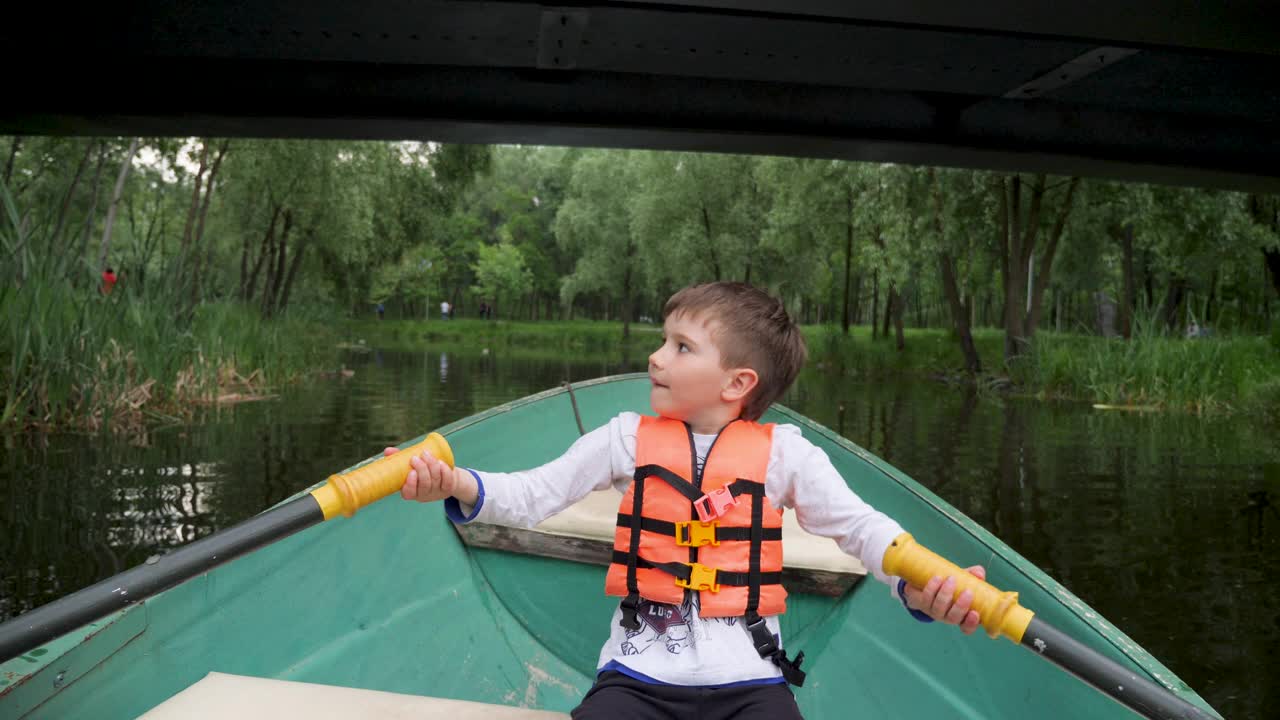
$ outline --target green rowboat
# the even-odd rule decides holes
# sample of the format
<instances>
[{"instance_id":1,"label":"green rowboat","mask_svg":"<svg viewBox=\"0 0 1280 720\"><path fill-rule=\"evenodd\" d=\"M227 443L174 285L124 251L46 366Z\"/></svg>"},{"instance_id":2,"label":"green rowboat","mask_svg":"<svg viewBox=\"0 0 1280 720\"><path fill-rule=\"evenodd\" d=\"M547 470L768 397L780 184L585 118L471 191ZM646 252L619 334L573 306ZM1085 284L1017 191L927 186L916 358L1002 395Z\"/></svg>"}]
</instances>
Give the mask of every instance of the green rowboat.
<instances>
[{"instance_id":1,"label":"green rowboat","mask_svg":"<svg viewBox=\"0 0 1280 720\"><path fill-rule=\"evenodd\" d=\"M439 508L387 498L349 517L321 523L205 572L0 665L0 718L132 718L147 712L214 672L562 712L572 709L589 687L616 600L603 595L603 566L588 562L476 546L465 542ZM1012 643L913 621L881 584L869 579L825 591L793 592L782 625L788 647L806 651L808 682L795 693L806 717L947 718L1130 718L1136 715L1106 695ZM1208 705L1163 665L1050 577L922 486L829 429L783 407L774 407L764 421L793 423L828 454L856 493L903 524L921 542L961 565L983 563L994 586L1019 592L1022 605L1078 641L1202 709ZM579 436L574 406L588 429L625 410L648 412L648 378L638 374L604 378L544 392L441 427L460 464L497 471L527 468L555 458Z\"/></svg>"}]
</instances>

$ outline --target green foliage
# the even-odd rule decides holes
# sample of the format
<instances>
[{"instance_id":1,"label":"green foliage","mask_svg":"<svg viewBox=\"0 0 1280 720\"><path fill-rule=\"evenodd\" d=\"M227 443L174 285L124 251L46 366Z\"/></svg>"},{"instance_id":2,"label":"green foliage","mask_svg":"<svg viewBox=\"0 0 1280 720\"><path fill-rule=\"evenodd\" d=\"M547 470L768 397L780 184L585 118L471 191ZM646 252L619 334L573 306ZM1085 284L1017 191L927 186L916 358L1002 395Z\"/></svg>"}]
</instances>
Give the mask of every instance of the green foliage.
<instances>
[{"instance_id":1,"label":"green foliage","mask_svg":"<svg viewBox=\"0 0 1280 720\"><path fill-rule=\"evenodd\" d=\"M514 296L521 295L532 286L532 275L525 265L524 259L519 248L506 242L496 245L488 245L480 247L474 271L478 284L472 289L481 297L491 300L500 307Z\"/></svg>"},{"instance_id":2,"label":"green foliage","mask_svg":"<svg viewBox=\"0 0 1280 720\"><path fill-rule=\"evenodd\" d=\"M619 189L634 186L638 176L626 153L592 150L584 153L573 165L568 191L556 215L553 231L561 249L577 257L572 272L561 280L561 301L570 305L580 294L599 293L612 298L621 298L623 287L637 287L636 278L644 272L638 257L638 244L633 231L626 195Z\"/></svg>"},{"instance_id":3,"label":"green foliage","mask_svg":"<svg viewBox=\"0 0 1280 720\"><path fill-rule=\"evenodd\" d=\"M682 153L398 143L141 138L119 204L107 261L121 272L120 290L105 303L98 292L97 256L113 182L134 138L0 138L0 159L13 161L3 231L8 268L0 300L7 314L37 321L5 325L8 400L23 398L14 377L71 377L75 352L108 340L99 327L135 328L138 348L169 346L184 357L206 351L210 342L189 340L210 312L294 321L295 314L365 316L380 302L390 318L431 318L441 298L468 312L482 301L497 303L506 318L655 319L668 295L686 284L716 279L747 280L779 296L805 323L835 323L847 315L857 328L839 344L847 356L883 318L890 288L902 299L905 324L938 333L910 333L907 350L877 344L851 366L859 373L904 366L949 373L960 365L941 259L947 257L985 368L1029 388L1075 397L1149 397L1162 404L1240 405L1239 394L1261 386L1249 361L1187 353L1176 337L1192 321L1215 332L1195 353L1217 347L1255 359L1276 298L1261 251L1280 249L1280 199L1236 193L1093 181L1081 182L1047 281L1040 327L1057 332L1012 365L1000 366L1003 321L1005 300L1000 174L835 161ZM1099 296L1123 303L1125 243L1129 240L1135 340L1126 343L1061 341L1098 333ZM177 370L131 345L122 350L147 377L175 379ZM1055 213L1042 212L1032 265L1039 274ZM38 381L58 403L73 395L72 384ZM1050 178L1046 198L1060 199L1069 179ZM275 347L267 335L236 341ZM1218 363L1193 372L1176 363ZM215 177L211 161L226 148ZM1030 221L1025 192L1021 218Z\"/></svg>"},{"instance_id":4,"label":"green foliage","mask_svg":"<svg viewBox=\"0 0 1280 720\"><path fill-rule=\"evenodd\" d=\"M1 183L0 197L6 210L5 222L0 223L0 241L9 257L27 255L28 262L5 265L0 303L0 427L67 427L88 430L110 427L135 431L147 417L189 415L194 404L212 401L221 392L261 393L328 359L329 336L321 323L296 319L265 322L253 309L231 302L203 303L190 318L172 311L182 300L172 284L154 283L146 290L123 280L110 295L75 281L83 273L67 253L50 250L47 236L24 232L17 205ZM44 248L42 253L31 252L31 247Z\"/></svg>"}]
</instances>

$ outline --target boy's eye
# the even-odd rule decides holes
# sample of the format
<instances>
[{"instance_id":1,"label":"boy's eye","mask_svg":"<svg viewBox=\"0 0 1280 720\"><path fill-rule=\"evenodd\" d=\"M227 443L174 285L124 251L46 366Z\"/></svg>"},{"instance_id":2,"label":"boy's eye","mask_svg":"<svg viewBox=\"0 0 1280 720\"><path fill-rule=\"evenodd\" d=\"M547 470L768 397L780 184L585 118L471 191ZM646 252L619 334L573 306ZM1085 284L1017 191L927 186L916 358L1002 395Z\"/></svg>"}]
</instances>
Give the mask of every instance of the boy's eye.
<instances>
[{"instance_id":1,"label":"boy's eye","mask_svg":"<svg viewBox=\"0 0 1280 720\"><path fill-rule=\"evenodd\" d=\"M679 343L678 348L679 352L689 352L689 349L687 345L683 343Z\"/></svg>"}]
</instances>

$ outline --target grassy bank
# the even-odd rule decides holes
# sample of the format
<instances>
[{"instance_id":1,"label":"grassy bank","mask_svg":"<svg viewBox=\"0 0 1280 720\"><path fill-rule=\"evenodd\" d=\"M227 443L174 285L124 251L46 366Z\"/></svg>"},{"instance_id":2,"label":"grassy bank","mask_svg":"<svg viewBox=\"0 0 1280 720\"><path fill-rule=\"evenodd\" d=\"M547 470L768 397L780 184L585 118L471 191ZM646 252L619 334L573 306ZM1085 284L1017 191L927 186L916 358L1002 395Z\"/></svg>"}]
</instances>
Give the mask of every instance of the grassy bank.
<instances>
[{"instance_id":1,"label":"grassy bank","mask_svg":"<svg viewBox=\"0 0 1280 720\"><path fill-rule=\"evenodd\" d=\"M93 430L105 428L132 430L151 420L186 419L200 405L255 399L311 370L334 363L336 334L317 318L293 317L264 321L255 309L232 303L203 304L188 318L178 318L172 298L138 297L124 290L106 297L63 281L51 282L35 279L0 293L0 368L0 427Z\"/></svg>"},{"instance_id":2,"label":"grassy bank","mask_svg":"<svg viewBox=\"0 0 1280 720\"><path fill-rule=\"evenodd\" d=\"M1280 347L1266 337L1228 336L1194 341L1149 334L1129 342L1086 335L1039 332L1032 353L1006 369L1003 362L1004 332L994 329L979 329L973 335L987 374L979 382L1023 395L1131 407L1209 413L1238 412L1280 413ZM505 348L538 353L597 353L613 355L621 351L621 323L612 322L519 322L470 320L434 321L351 322L344 333L373 345L396 348L449 347ZM855 327L847 337L836 327L810 326L804 328L812 366L854 378L907 373L956 378L962 376L963 360L957 342L943 329L907 329L905 350L897 351L892 338L872 340L870 327ZM647 352L658 344L658 327L633 324L632 356L642 362Z\"/></svg>"},{"instance_id":3,"label":"grassy bank","mask_svg":"<svg viewBox=\"0 0 1280 720\"><path fill-rule=\"evenodd\" d=\"M1241 336L1198 340L1147 336L1130 342L1083 336L1049 334L1037 338L1035 352L1025 368L1014 368L1024 384L1046 396L1086 399L1111 405L1166 408L1202 413L1241 411L1280 414L1280 352L1266 338Z\"/></svg>"},{"instance_id":4,"label":"grassy bank","mask_svg":"<svg viewBox=\"0 0 1280 720\"><path fill-rule=\"evenodd\" d=\"M1151 334L1128 341L1086 335L1046 332L1037 333L1032 352L1006 367L1003 361L1004 332L993 329L979 329L973 335L987 375L983 382L993 385L1011 384L1012 392L1050 399L1072 400L1132 408L1177 410L1199 413L1252 412L1280 414L1280 350L1268 337L1234 336L1192 340ZM847 339L835 328L810 328L804 330L815 362L835 365L855 374L914 372L951 376L960 374L964 362L957 343L947 331L934 329L906 330L906 349L897 351L891 339L871 342L869 329L857 328Z\"/></svg>"}]
</instances>

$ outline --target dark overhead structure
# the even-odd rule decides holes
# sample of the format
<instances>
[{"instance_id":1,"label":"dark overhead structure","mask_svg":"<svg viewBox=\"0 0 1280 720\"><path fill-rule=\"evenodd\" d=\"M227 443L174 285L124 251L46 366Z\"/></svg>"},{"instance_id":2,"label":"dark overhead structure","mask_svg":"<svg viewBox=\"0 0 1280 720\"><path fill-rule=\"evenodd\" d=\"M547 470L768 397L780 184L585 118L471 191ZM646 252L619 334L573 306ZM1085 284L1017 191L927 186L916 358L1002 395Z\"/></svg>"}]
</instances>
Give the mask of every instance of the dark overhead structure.
<instances>
[{"instance_id":1,"label":"dark overhead structure","mask_svg":"<svg viewBox=\"0 0 1280 720\"><path fill-rule=\"evenodd\" d=\"M0 133L418 139L476 143L527 143L777 154L1101 176L1272 192L1280 191L1280 20L1274 2L1234 3L1187 0L1086 0L1070 3L1025 0L872 2L868 0L685 0L567 5L451 0L124 0L85 8L55 3L6 9L0 32L0 55L7 67Z\"/></svg>"}]
</instances>

